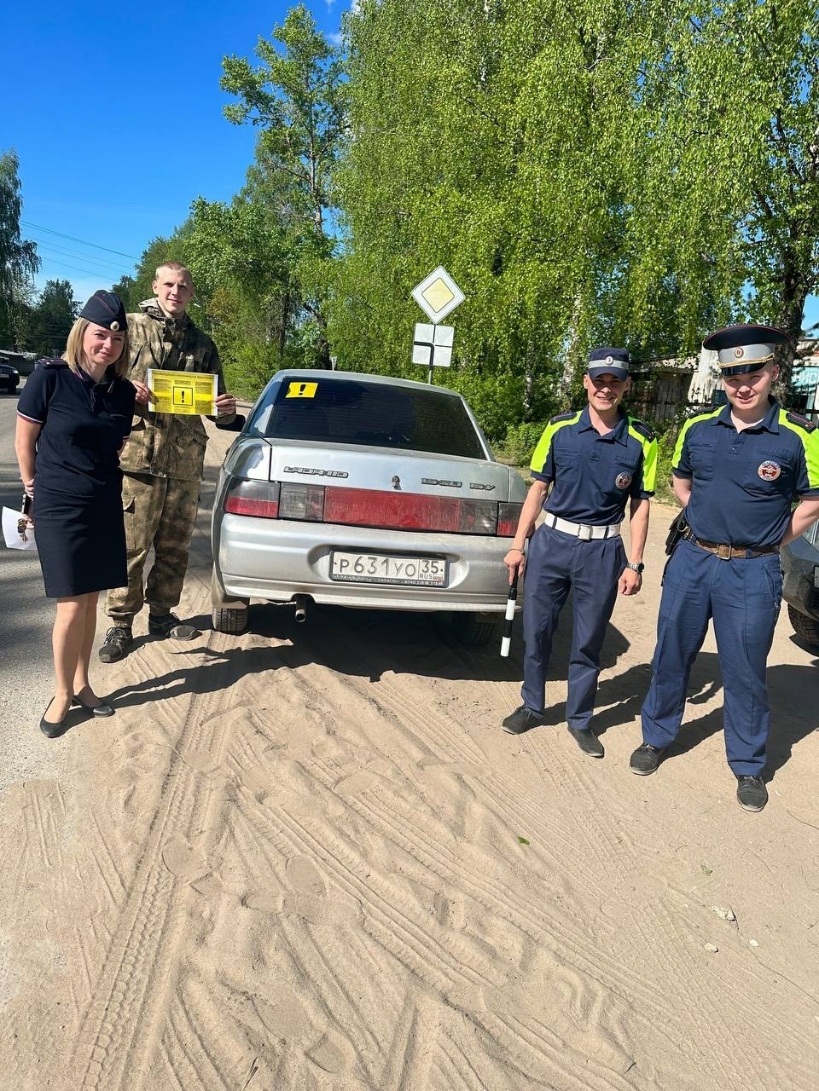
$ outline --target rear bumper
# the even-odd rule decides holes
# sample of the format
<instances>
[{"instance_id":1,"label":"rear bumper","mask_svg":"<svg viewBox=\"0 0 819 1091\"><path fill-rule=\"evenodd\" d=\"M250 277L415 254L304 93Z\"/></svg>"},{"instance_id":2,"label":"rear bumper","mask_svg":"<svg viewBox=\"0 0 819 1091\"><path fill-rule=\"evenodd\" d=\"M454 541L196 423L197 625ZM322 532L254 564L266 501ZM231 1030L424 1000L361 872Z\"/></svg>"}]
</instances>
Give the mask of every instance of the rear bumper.
<instances>
[{"instance_id":1,"label":"rear bumper","mask_svg":"<svg viewBox=\"0 0 819 1091\"><path fill-rule=\"evenodd\" d=\"M225 514L215 529L214 558L218 577L227 598L246 598L287 603L296 595L305 595L320 603L354 607L416 611L450 610L457 611L504 612L508 593L507 571L502 560L509 547L509 539L466 535L409 533L284 520L268 520ZM448 584L445 588L335 581L330 578L330 557L334 549L355 552L445 558L448 565Z\"/></svg>"}]
</instances>

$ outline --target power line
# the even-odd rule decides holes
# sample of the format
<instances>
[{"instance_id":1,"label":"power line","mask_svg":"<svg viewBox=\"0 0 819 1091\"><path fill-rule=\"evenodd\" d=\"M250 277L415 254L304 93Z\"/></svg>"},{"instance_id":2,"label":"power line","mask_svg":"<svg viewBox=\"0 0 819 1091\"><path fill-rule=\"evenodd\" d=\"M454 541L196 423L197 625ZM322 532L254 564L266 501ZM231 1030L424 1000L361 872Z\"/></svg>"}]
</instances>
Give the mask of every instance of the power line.
<instances>
[{"instance_id":1,"label":"power line","mask_svg":"<svg viewBox=\"0 0 819 1091\"><path fill-rule=\"evenodd\" d=\"M140 259L132 255L101 246L97 244L39 225L21 219L20 223L25 226L49 233L71 241L77 242L83 245L106 251L129 259L137 263Z\"/></svg>"},{"instance_id":2,"label":"power line","mask_svg":"<svg viewBox=\"0 0 819 1091\"><path fill-rule=\"evenodd\" d=\"M123 263L114 263L107 259L96 259L78 252L58 246L49 242L37 243L38 251L42 251L44 255L56 254L62 257L74 258L78 258L85 263L92 264L104 269L116 269L118 276L123 267Z\"/></svg>"},{"instance_id":3,"label":"power line","mask_svg":"<svg viewBox=\"0 0 819 1091\"><path fill-rule=\"evenodd\" d=\"M56 265L71 270L76 273L79 273L85 276L90 276L97 277L103 280L109 280L113 281L121 278L116 278L109 275L106 276L98 270L83 268L80 266L68 264L49 257L48 260L49 265Z\"/></svg>"}]
</instances>

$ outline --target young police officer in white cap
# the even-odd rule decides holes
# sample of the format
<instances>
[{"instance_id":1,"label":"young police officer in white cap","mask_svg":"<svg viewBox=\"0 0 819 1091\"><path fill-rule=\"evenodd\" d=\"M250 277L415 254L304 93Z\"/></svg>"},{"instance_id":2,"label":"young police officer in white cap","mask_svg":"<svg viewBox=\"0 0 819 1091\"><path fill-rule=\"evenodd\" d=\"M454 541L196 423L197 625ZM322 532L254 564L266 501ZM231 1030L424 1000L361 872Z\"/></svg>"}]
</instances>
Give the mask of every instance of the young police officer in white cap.
<instances>
[{"instance_id":1,"label":"young police officer in white cap","mask_svg":"<svg viewBox=\"0 0 819 1091\"><path fill-rule=\"evenodd\" d=\"M523 704L503 721L504 730L516 735L545 722L545 682L554 632L569 591L573 591L574 622L569 666L566 711L567 727L585 755L603 757L603 747L591 728L599 671L600 650L618 593L632 596L640 591L649 515L649 497L653 495L658 446L648 428L622 411L620 404L630 385L628 351L605 347L592 350L583 382L588 402L582 411L564 413L551 419L534 452L530 469L534 480L524 503L513 545L504 559L511 581L526 568L523 621L525 642ZM626 553L619 530L628 503L630 507L630 559ZM527 559L522 553L527 539L544 505L546 517L529 544Z\"/></svg>"},{"instance_id":2,"label":"young police officer in white cap","mask_svg":"<svg viewBox=\"0 0 819 1091\"><path fill-rule=\"evenodd\" d=\"M690 671L712 617L724 685L724 735L728 762L738 780L737 799L746 811L762 811L768 798L763 776L770 716L766 688L766 663L779 611L782 585L779 546L800 535L819 515L819 434L808 421L783 409L769 394L779 371L773 352L788 339L783 331L760 325L737 325L711 333L702 344L717 353L729 404L688 420L680 433L672 462L674 491L686 510L691 535L677 544L665 571L651 686L642 710L643 744L631 755L631 771L643 776L654 772L680 729ZM799 496L800 502L792 512L792 501Z\"/></svg>"}]
</instances>

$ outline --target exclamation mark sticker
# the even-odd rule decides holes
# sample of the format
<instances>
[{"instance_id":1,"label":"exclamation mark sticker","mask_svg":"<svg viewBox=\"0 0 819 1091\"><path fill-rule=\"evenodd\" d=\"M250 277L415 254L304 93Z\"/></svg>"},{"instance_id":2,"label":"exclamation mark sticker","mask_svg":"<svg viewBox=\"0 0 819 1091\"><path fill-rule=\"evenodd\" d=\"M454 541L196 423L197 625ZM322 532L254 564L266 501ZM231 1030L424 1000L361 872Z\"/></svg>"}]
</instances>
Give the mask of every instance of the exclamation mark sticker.
<instances>
[{"instance_id":1,"label":"exclamation mark sticker","mask_svg":"<svg viewBox=\"0 0 819 1091\"><path fill-rule=\"evenodd\" d=\"M296 382L294 381L289 383L286 398L314 398L317 392L318 382Z\"/></svg>"}]
</instances>

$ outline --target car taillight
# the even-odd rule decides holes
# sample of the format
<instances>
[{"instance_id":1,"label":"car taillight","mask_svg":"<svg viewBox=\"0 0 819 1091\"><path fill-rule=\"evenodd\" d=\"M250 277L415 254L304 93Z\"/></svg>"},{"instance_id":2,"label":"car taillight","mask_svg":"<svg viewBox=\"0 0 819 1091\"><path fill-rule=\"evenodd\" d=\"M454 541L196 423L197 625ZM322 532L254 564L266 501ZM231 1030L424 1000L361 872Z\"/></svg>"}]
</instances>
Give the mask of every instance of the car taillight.
<instances>
[{"instance_id":1,"label":"car taillight","mask_svg":"<svg viewBox=\"0 0 819 1091\"><path fill-rule=\"evenodd\" d=\"M475 499L302 484L237 480L230 485L225 502L225 511L234 514L260 517L322 522L377 528L511 537L515 534L522 505Z\"/></svg>"},{"instance_id":2,"label":"car taillight","mask_svg":"<svg viewBox=\"0 0 819 1091\"><path fill-rule=\"evenodd\" d=\"M242 479L234 479L230 484L224 503L225 511L232 514L276 519L279 513L279 483Z\"/></svg>"},{"instance_id":3,"label":"car taillight","mask_svg":"<svg viewBox=\"0 0 819 1091\"><path fill-rule=\"evenodd\" d=\"M497 504L493 502L430 495L328 487L325 495L324 518L327 522L402 530L417 530L488 535L495 533L497 521Z\"/></svg>"},{"instance_id":4,"label":"car taillight","mask_svg":"<svg viewBox=\"0 0 819 1091\"><path fill-rule=\"evenodd\" d=\"M498 514L497 535L504 537L512 537L515 535L522 508L522 503L500 502L498 505Z\"/></svg>"}]
</instances>

